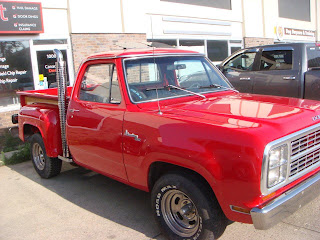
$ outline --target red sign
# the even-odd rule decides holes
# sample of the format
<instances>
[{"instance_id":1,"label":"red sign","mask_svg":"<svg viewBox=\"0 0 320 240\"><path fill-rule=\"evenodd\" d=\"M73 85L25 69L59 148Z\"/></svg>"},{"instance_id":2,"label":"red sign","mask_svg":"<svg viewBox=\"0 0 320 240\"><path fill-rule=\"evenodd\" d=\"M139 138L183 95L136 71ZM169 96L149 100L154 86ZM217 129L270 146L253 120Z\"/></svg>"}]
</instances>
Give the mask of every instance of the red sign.
<instances>
[{"instance_id":1,"label":"red sign","mask_svg":"<svg viewBox=\"0 0 320 240\"><path fill-rule=\"evenodd\" d=\"M22 2L4 1L0 1L0 33L9 34L36 34L44 32L43 25L42 11L42 7L41 3L37 2Z\"/></svg>"}]
</instances>

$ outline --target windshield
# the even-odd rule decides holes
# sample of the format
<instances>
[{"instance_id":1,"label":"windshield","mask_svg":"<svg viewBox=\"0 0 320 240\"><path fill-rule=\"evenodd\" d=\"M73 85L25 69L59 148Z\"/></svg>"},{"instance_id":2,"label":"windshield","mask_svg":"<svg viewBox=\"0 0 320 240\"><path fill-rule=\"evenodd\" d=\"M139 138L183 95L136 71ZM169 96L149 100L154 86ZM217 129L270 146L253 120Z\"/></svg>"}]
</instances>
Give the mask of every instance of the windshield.
<instances>
[{"instance_id":1,"label":"windshield","mask_svg":"<svg viewBox=\"0 0 320 240\"><path fill-rule=\"evenodd\" d=\"M176 57L154 57L138 59L129 59L124 61L127 84L131 98L134 102L142 102L176 97L190 95L194 94L199 96L203 93L225 90L231 87L212 66L204 57L190 56Z\"/></svg>"}]
</instances>

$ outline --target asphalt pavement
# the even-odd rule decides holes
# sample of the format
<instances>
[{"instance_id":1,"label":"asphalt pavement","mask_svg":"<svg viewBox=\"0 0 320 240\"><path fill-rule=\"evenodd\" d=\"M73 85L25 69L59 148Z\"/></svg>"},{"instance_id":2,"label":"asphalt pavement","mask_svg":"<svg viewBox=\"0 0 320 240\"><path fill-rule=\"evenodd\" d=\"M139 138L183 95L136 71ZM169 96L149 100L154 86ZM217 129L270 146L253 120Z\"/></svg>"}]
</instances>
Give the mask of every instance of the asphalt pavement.
<instances>
[{"instance_id":1,"label":"asphalt pavement","mask_svg":"<svg viewBox=\"0 0 320 240\"><path fill-rule=\"evenodd\" d=\"M161 240L165 239L157 227L153 219L150 206L150 198L149 194L85 169L72 167L68 164L63 164L63 172L57 177L50 179L42 179L36 174L30 161L16 165L0 167L0 240L7 240L19 239L28 240L75 239L79 240L84 239L106 240L110 239L123 240L144 240L148 239ZM250 240L288 239L293 240L315 240L320 239L320 196L312 202L271 229L264 231L255 230L253 226L248 224L234 223L230 224L220 240L237 240L241 239Z\"/></svg>"}]
</instances>

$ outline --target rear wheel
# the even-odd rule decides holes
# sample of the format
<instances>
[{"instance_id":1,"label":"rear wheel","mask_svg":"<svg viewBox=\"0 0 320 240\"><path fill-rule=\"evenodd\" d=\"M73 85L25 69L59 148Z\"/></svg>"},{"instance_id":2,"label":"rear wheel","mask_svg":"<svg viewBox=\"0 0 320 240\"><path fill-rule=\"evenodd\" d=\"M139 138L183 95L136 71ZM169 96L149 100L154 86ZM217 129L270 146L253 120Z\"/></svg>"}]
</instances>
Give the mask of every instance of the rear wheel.
<instances>
[{"instance_id":1,"label":"rear wheel","mask_svg":"<svg viewBox=\"0 0 320 240\"><path fill-rule=\"evenodd\" d=\"M59 174L61 170L62 162L62 161L57 158L51 158L47 156L43 140L40 134L36 133L31 138L31 154L33 165L37 173L43 178L50 178Z\"/></svg>"},{"instance_id":2,"label":"rear wheel","mask_svg":"<svg viewBox=\"0 0 320 240\"><path fill-rule=\"evenodd\" d=\"M196 178L179 174L168 174L161 177L156 183L152 191L152 206L156 220L165 236L171 240L188 240L186 239L201 240L214 239L220 237L226 228L227 220L222 211L217 201L202 183Z\"/></svg>"}]
</instances>

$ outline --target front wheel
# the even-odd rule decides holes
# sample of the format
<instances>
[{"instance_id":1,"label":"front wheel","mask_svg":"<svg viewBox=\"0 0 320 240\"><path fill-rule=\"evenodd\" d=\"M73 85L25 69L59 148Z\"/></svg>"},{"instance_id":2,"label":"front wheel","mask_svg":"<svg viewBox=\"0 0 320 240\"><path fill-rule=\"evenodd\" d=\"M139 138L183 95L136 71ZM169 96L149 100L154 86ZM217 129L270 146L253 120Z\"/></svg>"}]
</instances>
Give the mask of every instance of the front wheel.
<instances>
[{"instance_id":1,"label":"front wheel","mask_svg":"<svg viewBox=\"0 0 320 240\"><path fill-rule=\"evenodd\" d=\"M47 156L43 140L40 134L36 133L31 138L31 156L33 164L34 167L37 173L43 178L50 178L59 174L61 170L62 162L62 161L57 158L51 158Z\"/></svg>"},{"instance_id":2,"label":"front wheel","mask_svg":"<svg viewBox=\"0 0 320 240\"><path fill-rule=\"evenodd\" d=\"M168 174L161 177L156 183L152 191L151 197L154 214L157 222L165 236L171 240L185 240L189 239L196 240L209 240L217 238L221 236L225 229L227 224L227 220L222 211L217 201L202 183L196 178L179 174Z\"/></svg>"}]
</instances>

